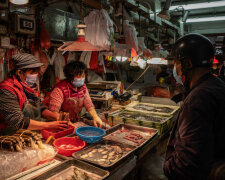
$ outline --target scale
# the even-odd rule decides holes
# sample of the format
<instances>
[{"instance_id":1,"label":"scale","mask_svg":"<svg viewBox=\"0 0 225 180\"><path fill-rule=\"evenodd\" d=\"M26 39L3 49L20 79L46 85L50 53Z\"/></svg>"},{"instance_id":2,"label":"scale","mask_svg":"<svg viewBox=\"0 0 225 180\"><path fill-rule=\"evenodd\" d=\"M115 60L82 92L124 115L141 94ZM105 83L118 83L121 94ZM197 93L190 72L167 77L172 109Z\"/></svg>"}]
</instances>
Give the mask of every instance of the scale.
<instances>
[{"instance_id":1,"label":"scale","mask_svg":"<svg viewBox=\"0 0 225 180\"><path fill-rule=\"evenodd\" d=\"M95 82L86 84L89 91L90 96L92 100L95 105L97 104L98 109L101 109L102 107L107 108L111 107L113 98L113 91L120 93L121 82L119 81L102 81L98 82Z\"/></svg>"}]
</instances>

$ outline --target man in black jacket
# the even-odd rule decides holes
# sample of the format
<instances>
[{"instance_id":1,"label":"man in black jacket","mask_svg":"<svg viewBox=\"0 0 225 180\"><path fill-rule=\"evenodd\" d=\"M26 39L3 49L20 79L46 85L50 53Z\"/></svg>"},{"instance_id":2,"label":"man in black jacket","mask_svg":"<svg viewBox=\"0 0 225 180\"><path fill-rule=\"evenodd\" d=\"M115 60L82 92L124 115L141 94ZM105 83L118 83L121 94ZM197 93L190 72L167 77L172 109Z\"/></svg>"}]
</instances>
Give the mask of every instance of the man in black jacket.
<instances>
[{"instance_id":1,"label":"man in black jacket","mask_svg":"<svg viewBox=\"0 0 225 180\"><path fill-rule=\"evenodd\" d=\"M183 82L187 92L177 120L171 134L167 149L164 167L164 172L168 179L177 180L198 180L207 179L212 164L216 162L225 160L225 145L224 141L225 135L225 86L224 82L210 74L210 67L214 53L214 48L210 41L204 36L197 34L189 34L177 40L171 54L175 57L175 65L178 76L182 76Z\"/></svg>"}]
</instances>

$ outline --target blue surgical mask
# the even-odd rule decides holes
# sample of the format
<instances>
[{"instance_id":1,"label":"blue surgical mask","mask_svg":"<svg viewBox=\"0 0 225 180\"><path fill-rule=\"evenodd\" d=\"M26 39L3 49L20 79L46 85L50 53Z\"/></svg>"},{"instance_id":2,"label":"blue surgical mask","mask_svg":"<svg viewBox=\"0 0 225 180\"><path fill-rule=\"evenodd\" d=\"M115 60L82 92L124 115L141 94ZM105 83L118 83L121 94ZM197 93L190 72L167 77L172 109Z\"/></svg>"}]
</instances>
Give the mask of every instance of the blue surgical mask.
<instances>
[{"instance_id":1,"label":"blue surgical mask","mask_svg":"<svg viewBox=\"0 0 225 180\"><path fill-rule=\"evenodd\" d=\"M72 81L72 85L75 87L79 87L83 86L84 82L85 82L85 78L81 78L83 79L75 79Z\"/></svg>"},{"instance_id":2,"label":"blue surgical mask","mask_svg":"<svg viewBox=\"0 0 225 180\"><path fill-rule=\"evenodd\" d=\"M177 83L182 84L183 86L182 77L178 76L175 66L173 70L173 75Z\"/></svg>"},{"instance_id":3,"label":"blue surgical mask","mask_svg":"<svg viewBox=\"0 0 225 180\"><path fill-rule=\"evenodd\" d=\"M29 87L32 87L37 83L38 79L38 74L28 74L26 77L26 82Z\"/></svg>"}]
</instances>

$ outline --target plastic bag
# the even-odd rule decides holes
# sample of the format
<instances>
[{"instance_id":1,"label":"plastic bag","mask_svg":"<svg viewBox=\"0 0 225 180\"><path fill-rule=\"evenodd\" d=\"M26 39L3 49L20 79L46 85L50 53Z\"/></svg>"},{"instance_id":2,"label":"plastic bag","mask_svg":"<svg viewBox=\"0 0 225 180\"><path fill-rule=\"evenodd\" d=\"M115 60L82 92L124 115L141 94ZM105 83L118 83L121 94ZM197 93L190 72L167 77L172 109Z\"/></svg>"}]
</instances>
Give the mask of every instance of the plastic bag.
<instances>
[{"instance_id":1,"label":"plastic bag","mask_svg":"<svg viewBox=\"0 0 225 180\"><path fill-rule=\"evenodd\" d=\"M52 161L55 156L57 152L56 151L51 145L46 145L45 143L44 147L46 148L36 150L29 148L26 149L21 152L20 152L0 151L0 179L5 179L22 172L45 162Z\"/></svg>"},{"instance_id":2,"label":"plastic bag","mask_svg":"<svg viewBox=\"0 0 225 180\"><path fill-rule=\"evenodd\" d=\"M128 20L124 20L124 32L126 43L126 44L130 44L132 48L134 48L137 52L138 50L138 45L137 32L135 26L131 25L130 25Z\"/></svg>"},{"instance_id":3,"label":"plastic bag","mask_svg":"<svg viewBox=\"0 0 225 180\"><path fill-rule=\"evenodd\" d=\"M138 41L139 53L143 54L144 57L152 57L152 53L151 50L147 49L144 42L144 37L138 37Z\"/></svg>"},{"instance_id":4,"label":"plastic bag","mask_svg":"<svg viewBox=\"0 0 225 180\"><path fill-rule=\"evenodd\" d=\"M89 15L84 18L84 21L87 27L85 30L85 39L92 44L96 46L98 46L106 50L109 50L111 44L110 39L111 35L114 34L113 23L113 22L108 14L109 13L105 10L103 9L101 10L94 10L89 13Z\"/></svg>"}]
</instances>

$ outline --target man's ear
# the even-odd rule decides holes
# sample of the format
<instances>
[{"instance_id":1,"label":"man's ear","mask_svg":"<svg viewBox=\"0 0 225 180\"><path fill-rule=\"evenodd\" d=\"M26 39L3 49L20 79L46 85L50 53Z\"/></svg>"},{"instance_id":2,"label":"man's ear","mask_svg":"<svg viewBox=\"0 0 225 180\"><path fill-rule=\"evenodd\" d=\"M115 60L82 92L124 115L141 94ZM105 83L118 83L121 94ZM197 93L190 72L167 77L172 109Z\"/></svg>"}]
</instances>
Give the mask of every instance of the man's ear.
<instances>
[{"instance_id":1,"label":"man's ear","mask_svg":"<svg viewBox=\"0 0 225 180\"><path fill-rule=\"evenodd\" d=\"M192 61L190 59L186 59L184 62L184 68L187 69L191 69L193 66Z\"/></svg>"}]
</instances>

